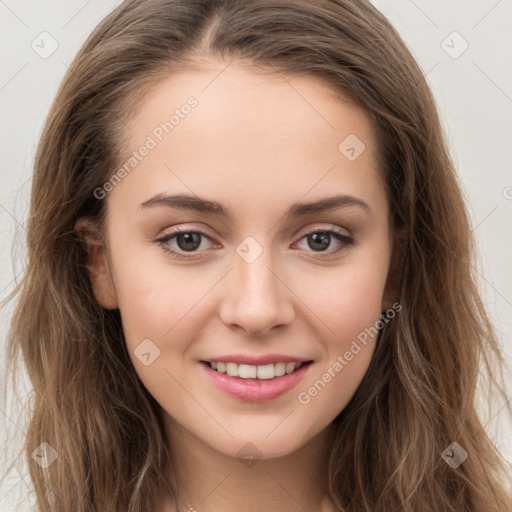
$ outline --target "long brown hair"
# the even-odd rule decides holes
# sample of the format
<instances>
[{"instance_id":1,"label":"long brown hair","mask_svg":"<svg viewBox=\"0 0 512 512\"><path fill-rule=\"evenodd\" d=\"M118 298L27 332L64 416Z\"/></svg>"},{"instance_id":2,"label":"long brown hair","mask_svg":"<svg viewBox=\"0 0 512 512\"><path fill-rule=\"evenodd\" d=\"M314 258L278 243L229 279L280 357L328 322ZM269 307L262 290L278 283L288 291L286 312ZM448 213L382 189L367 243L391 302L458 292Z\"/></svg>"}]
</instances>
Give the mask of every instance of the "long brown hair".
<instances>
[{"instance_id":1,"label":"long brown hair","mask_svg":"<svg viewBox=\"0 0 512 512\"><path fill-rule=\"evenodd\" d=\"M129 108L157 81L179 71L206 66L209 58L243 61L256 71L312 75L325 81L371 116L376 131L380 167L386 183L401 261L393 275L402 312L382 330L369 370L351 401L336 419L337 435L329 463L329 485L332 501L345 512L469 511L504 512L512 507L505 463L486 434L484 423L477 414L477 384L481 378L506 401L499 377L504 362L491 325L479 297L474 274L475 257L470 225L457 177L444 137L435 102L420 68L388 20L366 0L127 0L106 17L91 34L70 66L50 110L36 154L29 219L27 225L28 265L12 296L17 298L9 339L9 356L14 373L16 357L21 353L34 390L25 450L40 512L104 512L157 510L156 496L160 493L170 464L159 407L137 377L126 350L119 311L102 309L94 298L86 264L86 252L74 227L78 217L89 217L101 233L105 219L105 202L96 198L93 191L118 169ZM29 455L44 441L59 455L53 464L43 470ZM456 469L446 462L441 453L454 441L469 455Z\"/></svg>"}]
</instances>

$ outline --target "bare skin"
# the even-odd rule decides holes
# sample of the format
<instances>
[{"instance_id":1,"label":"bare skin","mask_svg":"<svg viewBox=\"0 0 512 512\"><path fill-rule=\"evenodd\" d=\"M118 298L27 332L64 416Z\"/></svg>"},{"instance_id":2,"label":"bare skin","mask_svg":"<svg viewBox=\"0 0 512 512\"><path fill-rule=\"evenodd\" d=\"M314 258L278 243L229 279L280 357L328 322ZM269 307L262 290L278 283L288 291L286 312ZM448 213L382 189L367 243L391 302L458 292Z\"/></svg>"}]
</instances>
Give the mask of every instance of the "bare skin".
<instances>
[{"instance_id":1,"label":"bare skin","mask_svg":"<svg viewBox=\"0 0 512 512\"><path fill-rule=\"evenodd\" d=\"M97 300L106 308L120 308L128 351L141 381L163 408L169 446L177 472L169 475L169 487L179 492L179 507L169 501L162 509L167 511L232 512L299 510L322 512L334 510L327 493L327 468L333 437L332 423L353 395L367 371L377 339L373 337L336 372L332 365L350 350L356 337L377 322L382 311L391 307L392 300L386 283L393 253L388 201L375 158L375 141L372 125L363 112L335 95L324 83L312 77L268 76L252 72L236 63L213 63L206 69L172 76L150 89L129 120L125 147L128 156L143 145L155 128L193 95L198 103L109 193L105 245L90 244L90 272ZM201 361L237 354L287 354L313 361L303 379L293 389L272 400L254 403L229 395L212 384ZM185 194L218 202L233 213L231 219L204 212L174 208L148 200L158 195ZM286 213L294 203L308 203L341 194L353 198L332 210L291 217ZM150 365L143 364L135 352L143 340L149 340L160 352ZM190 251L191 237L161 239L179 230L208 234ZM236 250L249 235L253 240L250 251L262 250L250 264ZM326 235L324 246L306 235L335 228L344 238ZM255 463L249 466L238 454L247 443L256 448ZM317 393L307 391L328 372L330 381ZM352 138L348 147L338 147L352 133L364 144L364 152ZM178 252L182 259L165 252L164 248Z\"/></svg>"}]
</instances>

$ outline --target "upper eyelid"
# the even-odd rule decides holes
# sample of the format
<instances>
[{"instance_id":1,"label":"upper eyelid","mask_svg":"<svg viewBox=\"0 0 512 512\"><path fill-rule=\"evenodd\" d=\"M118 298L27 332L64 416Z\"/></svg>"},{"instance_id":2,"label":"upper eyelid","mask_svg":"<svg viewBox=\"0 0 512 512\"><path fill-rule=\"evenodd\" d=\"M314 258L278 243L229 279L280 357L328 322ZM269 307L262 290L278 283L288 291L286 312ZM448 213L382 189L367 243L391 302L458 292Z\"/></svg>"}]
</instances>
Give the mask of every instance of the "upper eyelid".
<instances>
[{"instance_id":1,"label":"upper eyelid","mask_svg":"<svg viewBox=\"0 0 512 512\"><path fill-rule=\"evenodd\" d=\"M350 229L334 225L327 225L325 224L321 226L317 226L304 230L300 229L294 232L293 237L298 236L301 232L302 234L301 238L313 232L330 231L340 232L340 231L344 230L348 232L348 234L342 233L348 238L352 238L352 235L349 230ZM212 240L216 239L216 235L211 235L202 228L196 228L190 227L183 228L179 226L174 228L169 228L173 230L171 232L156 236L152 239L155 240L174 236L180 233L187 233L192 232L199 233L207 237Z\"/></svg>"}]
</instances>

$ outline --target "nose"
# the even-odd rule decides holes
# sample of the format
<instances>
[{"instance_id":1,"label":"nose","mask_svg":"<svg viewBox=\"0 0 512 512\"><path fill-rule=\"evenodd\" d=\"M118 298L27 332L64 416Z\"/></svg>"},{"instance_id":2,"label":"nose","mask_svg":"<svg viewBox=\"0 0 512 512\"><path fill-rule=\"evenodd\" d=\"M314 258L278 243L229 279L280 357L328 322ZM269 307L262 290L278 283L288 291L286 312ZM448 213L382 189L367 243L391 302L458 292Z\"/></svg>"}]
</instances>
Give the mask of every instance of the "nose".
<instances>
[{"instance_id":1,"label":"nose","mask_svg":"<svg viewBox=\"0 0 512 512\"><path fill-rule=\"evenodd\" d=\"M263 336L275 327L288 325L293 321L295 314L292 301L293 294L290 285L280 273L273 268L271 259L267 255L268 251L264 251L255 261L249 263L235 254L234 259L234 267L228 278L226 289L220 308L220 317L224 324L233 329L241 330L248 334L255 336Z\"/></svg>"}]
</instances>

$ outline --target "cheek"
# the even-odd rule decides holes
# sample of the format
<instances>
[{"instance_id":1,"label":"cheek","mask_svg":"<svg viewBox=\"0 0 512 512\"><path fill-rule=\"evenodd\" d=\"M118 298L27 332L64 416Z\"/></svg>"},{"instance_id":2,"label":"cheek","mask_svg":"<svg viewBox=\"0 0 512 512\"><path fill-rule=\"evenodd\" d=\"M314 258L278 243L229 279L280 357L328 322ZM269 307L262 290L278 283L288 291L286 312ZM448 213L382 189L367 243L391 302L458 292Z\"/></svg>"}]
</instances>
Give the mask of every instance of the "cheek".
<instances>
[{"instance_id":1,"label":"cheek","mask_svg":"<svg viewBox=\"0 0 512 512\"><path fill-rule=\"evenodd\" d=\"M322 332L326 334L326 338L329 342L329 350L345 351L347 346L361 333L376 323L382 311L383 296L387 274L388 262L387 258L378 258L369 250L366 254L360 253L356 255L337 268L322 269L308 276L304 275L302 280L301 289L298 293L301 297L307 297L307 304L313 312L322 322Z\"/></svg>"},{"instance_id":2,"label":"cheek","mask_svg":"<svg viewBox=\"0 0 512 512\"><path fill-rule=\"evenodd\" d=\"M298 390L297 400L312 417L323 418L330 414L333 419L346 406L364 377L370 364L381 325L379 320L382 309L382 300L387 273L388 260L384 258L377 258L369 251L369 256L361 255L354 261L338 268L336 272L330 272L323 277L318 275L303 284L317 292L309 295L308 305L319 319L317 324L323 338L325 357Z\"/></svg>"},{"instance_id":3,"label":"cheek","mask_svg":"<svg viewBox=\"0 0 512 512\"><path fill-rule=\"evenodd\" d=\"M115 273L114 277L117 296L128 346L132 349L144 339L150 338L160 345L163 338L171 338L175 340L184 340L187 338L176 335L185 325L189 332L193 326L188 318L195 313L205 294L215 283L215 278L208 269L198 270L191 266L182 266L166 260L158 248L144 241L137 240L121 227L111 235L112 243L111 255Z\"/></svg>"},{"instance_id":4,"label":"cheek","mask_svg":"<svg viewBox=\"0 0 512 512\"><path fill-rule=\"evenodd\" d=\"M328 309L324 309L323 321L330 329L322 327L325 356L319 364L314 366L311 373L298 389L296 398L300 408L304 408L304 413L311 418L315 418L314 425L321 424L327 420L332 421L346 406L356 391L368 370L378 337L378 322L381 311L379 298L381 290L370 281L365 287L358 281L352 293L332 295L337 298L330 301Z\"/></svg>"},{"instance_id":5,"label":"cheek","mask_svg":"<svg viewBox=\"0 0 512 512\"><path fill-rule=\"evenodd\" d=\"M190 409L190 419L200 418L205 421L203 410L191 408L190 397L184 389L191 389L187 373L190 367L183 363L190 361L189 353L194 341L201 338L201 330L205 324L205 318L211 317L208 311L208 301L205 295L216 283L212 276L200 276L193 272L162 266L162 268L150 267L136 275L127 268L127 274L119 277L119 303L127 349L135 370L143 384L164 409L181 417L184 411Z\"/></svg>"},{"instance_id":6,"label":"cheek","mask_svg":"<svg viewBox=\"0 0 512 512\"><path fill-rule=\"evenodd\" d=\"M149 338L153 340L160 346L172 339L172 350L184 350L187 344L187 339L193 339L195 328L199 324L193 320L200 314L206 303L205 295L215 284L214 276L202 276L196 273L163 266L163 268L151 267L144 271L139 271L137 275L130 271L124 276L119 276L118 296L123 325L129 347L140 342L144 338Z\"/></svg>"}]
</instances>

